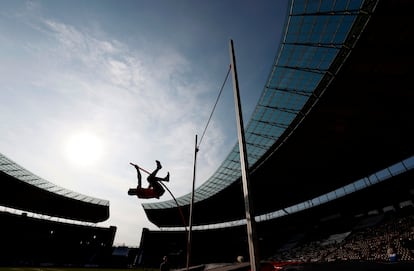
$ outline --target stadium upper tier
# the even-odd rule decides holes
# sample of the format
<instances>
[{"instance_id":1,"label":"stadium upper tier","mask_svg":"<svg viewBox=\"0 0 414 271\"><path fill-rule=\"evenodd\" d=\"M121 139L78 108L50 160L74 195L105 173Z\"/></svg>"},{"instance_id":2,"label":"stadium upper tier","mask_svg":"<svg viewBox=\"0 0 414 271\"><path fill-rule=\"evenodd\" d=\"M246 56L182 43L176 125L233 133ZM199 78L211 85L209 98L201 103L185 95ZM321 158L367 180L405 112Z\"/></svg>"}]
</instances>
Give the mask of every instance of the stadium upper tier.
<instances>
[{"instance_id":1,"label":"stadium upper tier","mask_svg":"<svg viewBox=\"0 0 414 271\"><path fill-rule=\"evenodd\" d=\"M411 82L409 73L411 62L408 56L412 54L412 28L408 27L414 2L402 0L394 1L364 0L317 1L291 0L286 18L284 36L277 52L274 64L254 112L245 129L248 161L250 168L250 187L256 215L260 215L287 207L316 197L365 177L409 157L414 154L413 131L410 124L414 116L414 93L409 86ZM195 191L195 212L193 218L194 225L218 223L244 218L244 204L241 186L241 173L239 147L236 143L232 150L214 174ZM175 201L170 200L165 202L144 203L143 207L150 221L159 226L182 226ZM176 199L187 217L192 194L188 194Z\"/></svg>"},{"instance_id":2,"label":"stadium upper tier","mask_svg":"<svg viewBox=\"0 0 414 271\"><path fill-rule=\"evenodd\" d=\"M2 188L0 191L0 205L8 207L38 214L86 222L91 222L95 223L104 221L109 218L109 201L83 195L55 185L48 181L39 177L25 169L0 153L0 177Z\"/></svg>"}]
</instances>

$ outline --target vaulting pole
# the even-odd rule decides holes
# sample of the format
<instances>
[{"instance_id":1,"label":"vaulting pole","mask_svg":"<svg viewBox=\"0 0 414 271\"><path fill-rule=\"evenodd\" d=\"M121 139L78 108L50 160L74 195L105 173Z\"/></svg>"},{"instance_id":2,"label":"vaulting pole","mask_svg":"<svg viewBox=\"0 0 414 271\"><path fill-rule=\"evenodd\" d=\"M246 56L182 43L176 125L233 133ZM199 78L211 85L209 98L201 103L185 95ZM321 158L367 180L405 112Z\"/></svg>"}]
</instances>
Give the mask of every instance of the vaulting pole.
<instances>
[{"instance_id":1,"label":"vaulting pole","mask_svg":"<svg viewBox=\"0 0 414 271\"><path fill-rule=\"evenodd\" d=\"M168 187L161 181L158 183L163 186L169 193L175 202L177 206L180 213L181 218L186 232L187 232L187 228L185 219L183 213L179 204L177 200ZM152 173L143 168L138 166L138 168L148 174L150 174Z\"/></svg>"},{"instance_id":2,"label":"vaulting pole","mask_svg":"<svg viewBox=\"0 0 414 271\"><path fill-rule=\"evenodd\" d=\"M186 232L187 232L186 222L182 211L180 206L177 200L168 187L161 181L159 183L167 190L175 202L179 211L183 224L184 227Z\"/></svg>"},{"instance_id":3,"label":"vaulting pole","mask_svg":"<svg viewBox=\"0 0 414 271\"><path fill-rule=\"evenodd\" d=\"M196 170L196 165L198 149L197 144L197 136L196 134L195 139L194 159L193 174L192 193L190 208L189 221L188 241L187 244L187 262L186 267L188 271L190 266L191 260L191 254L192 234L192 225L193 215L194 195L195 188Z\"/></svg>"},{"instance_id":4,"label":"vaulting pole","mask_svg":"<svg viewBox=\"0 0 414 271\"><path fill-rule=\"evenodd\" d=\"M234 95L236 114L238 133L238 137L240 157L242 178L245 206L247 229L247 236L249 247L250 261L251 271L260 271L260 262L258 254L257 242L257 238L255 226L255 220L252 206L249 194L249 183L248 162L246 150L246 144L245 139L241 105L240 98L238 81L237 74L236 61L235 57L234 50L233 40L230 40L230 50L233 84Z\"/></svg>"}]
</instances>

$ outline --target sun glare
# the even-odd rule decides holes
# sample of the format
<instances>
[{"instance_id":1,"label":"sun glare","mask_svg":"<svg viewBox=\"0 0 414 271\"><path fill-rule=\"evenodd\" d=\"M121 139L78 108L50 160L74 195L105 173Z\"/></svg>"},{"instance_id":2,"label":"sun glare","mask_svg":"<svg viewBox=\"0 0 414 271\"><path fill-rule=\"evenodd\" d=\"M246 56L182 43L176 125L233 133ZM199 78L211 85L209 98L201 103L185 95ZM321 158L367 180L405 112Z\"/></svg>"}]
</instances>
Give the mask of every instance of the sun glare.
<instances>
[{"instance_id":1,"label":"sun glare","mask_svg":"<svg viewBox=\"0 0 414 271\"><path fill-rule=\"evenodd\" d=\"M71 135L68 139L65 144L65 154L68 160L72 163L76 165L83 166L87 166L95 164L101 158L103 150L102 141L99 137L92 133L88 132L82 132Z\"/></svg>"}]
</instances>

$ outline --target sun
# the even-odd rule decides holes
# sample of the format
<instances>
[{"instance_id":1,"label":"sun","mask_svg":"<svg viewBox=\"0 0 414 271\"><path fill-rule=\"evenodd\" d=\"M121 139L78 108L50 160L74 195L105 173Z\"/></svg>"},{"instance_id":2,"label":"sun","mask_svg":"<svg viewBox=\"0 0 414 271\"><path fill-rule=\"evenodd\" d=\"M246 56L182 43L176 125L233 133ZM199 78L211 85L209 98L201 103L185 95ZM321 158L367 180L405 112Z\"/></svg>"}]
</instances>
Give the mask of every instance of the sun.
<instances>
[{"instance_id":1,"label":"sun","mask_svg":"<svg viewBox=\"0 0 414 271\"><path fill-rule=\"evenodd\" d=\"M69 136L65 143L65 155L68 160L72 163L79 166L88 166L96 164L102 156L103 150L103 146L102 139L95 134L91 132L79 132L73 134Z\"/></svg>"}]
</instances>

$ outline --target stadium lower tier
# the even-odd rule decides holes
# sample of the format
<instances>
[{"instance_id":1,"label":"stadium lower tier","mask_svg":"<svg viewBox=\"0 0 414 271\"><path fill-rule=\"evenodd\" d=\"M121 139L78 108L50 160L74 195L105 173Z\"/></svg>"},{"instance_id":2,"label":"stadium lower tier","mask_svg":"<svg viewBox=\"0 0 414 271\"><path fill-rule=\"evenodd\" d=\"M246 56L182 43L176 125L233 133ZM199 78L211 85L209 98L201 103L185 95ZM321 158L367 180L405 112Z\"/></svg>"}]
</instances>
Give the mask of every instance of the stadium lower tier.
<instances>
[{"instance_id":1,"label":"stadium lower tier","mask_svg":"<svg viewBox=\"0 0 414 271\"><path fill-rule=\"evenodd\" d=\"M344 262L367 262L377 263L404 262L414 267L414 208L410 200L411 204L400 208L386 208L353 216L333 216L315 219L309 218L304 220L302 214L297 214L296 218L292 215L288 218L257 223L258 245L261 260L281 262L290 261L309 263ZM202 266L213 263L235 263L240 255L247 261L249 258L246 226L239 226L210 230L198 230L192 232L191 257L191 266ZM187 252L187 233L183 231L155 231L144 229L142 235L138 265L144 267L157 267L163 255L168 255L172 265L176 268L182 268L186 266Z\"/></svg>"},{"instance_id":2,"label":"stadium lower tier","mask_svg":"<svg viewBox=\"0 0 414 271\"><path fill-rule=\"evenodd\" d=\"M16 214L8 212L0 212L1 229L0 234L1 245L0 248L0 266L7 266L100 266L109 264L108 260L111 258L113 248L112 247L116 231L116 227L112 226L108 228L59 222L50 220L31 217L25 213L21 214Z\"/></svg>"}]
</instances>

